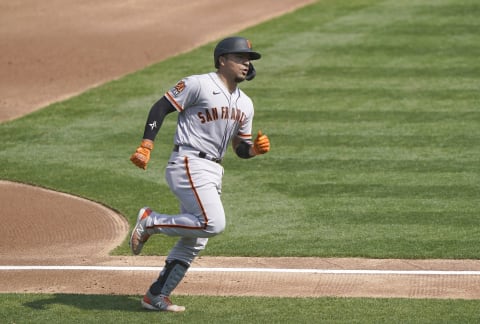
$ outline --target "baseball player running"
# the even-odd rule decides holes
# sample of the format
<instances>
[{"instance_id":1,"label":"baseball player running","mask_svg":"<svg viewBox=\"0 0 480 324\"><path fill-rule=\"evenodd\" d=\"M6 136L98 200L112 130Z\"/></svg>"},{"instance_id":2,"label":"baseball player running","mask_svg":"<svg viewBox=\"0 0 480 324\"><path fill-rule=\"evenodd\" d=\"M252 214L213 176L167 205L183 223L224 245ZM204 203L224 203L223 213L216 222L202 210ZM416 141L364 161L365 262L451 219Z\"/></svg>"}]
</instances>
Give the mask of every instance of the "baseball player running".
<instances>
[{"instance_id":1,"label":"baseball player running","mask_svg":"<svg viewBox=\"0 0 480 324\"><path fill-rule=\"evenodd\" d=\"M251 61L260 59L261 55L253 50L250 41L242 37L229 37L219 42L214 51L214 60L216 72L189 76L182 79L151 107L145 126L143 140L130 159L138 167L146 169L154 144L154 140L166 115L177 110L178 117L173 149L167 165L165 174L168 185L180 202L180 212L175 215L167 215L145 207L139 210L136 224L130 238L130 244L133 254L138 255L151 235L160 234L179 237L178 241L168 254L165 265L158 278L148 289L141 302L143 307L150 310L179 312L184 311L185 307L172 304L169 296L183 278L194 259L205 247L209 238L219 234L225 230L225 213L220 197L224 169L220 164L230 141L236 154L241 158L247 159L268 152L270 148L269 138L260 131L252 141L252 125L254 110L252 101L237 85L245 80L251 80L257 75Z\"/></svg>"}]
</instances>

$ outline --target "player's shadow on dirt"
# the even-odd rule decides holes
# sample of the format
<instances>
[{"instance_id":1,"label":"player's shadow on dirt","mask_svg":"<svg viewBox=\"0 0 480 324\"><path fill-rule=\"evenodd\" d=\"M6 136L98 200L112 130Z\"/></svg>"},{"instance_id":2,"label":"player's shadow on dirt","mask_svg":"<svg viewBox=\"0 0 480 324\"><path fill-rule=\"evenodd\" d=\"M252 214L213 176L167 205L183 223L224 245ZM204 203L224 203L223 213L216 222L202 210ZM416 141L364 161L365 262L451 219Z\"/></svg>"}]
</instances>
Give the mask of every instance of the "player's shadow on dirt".
<instances>
[{"instance_id":1,"label":"player's shadow on dirt","mask_svg":"<svg viewBox=\"0 0 480 324\"><path fill-rule=\"evenodd\" d=\"M102 295L87 295L65 294L54 294L52 295L46 295L37 300L25 303L24 306L37 310L47 310L64 306L74 308L87 310L112 311L118 311L133 312L137 311L142 312L146 311L140 305L140 296L126 296L112 295L108 296Z\"/></svg>"}]
</instances>

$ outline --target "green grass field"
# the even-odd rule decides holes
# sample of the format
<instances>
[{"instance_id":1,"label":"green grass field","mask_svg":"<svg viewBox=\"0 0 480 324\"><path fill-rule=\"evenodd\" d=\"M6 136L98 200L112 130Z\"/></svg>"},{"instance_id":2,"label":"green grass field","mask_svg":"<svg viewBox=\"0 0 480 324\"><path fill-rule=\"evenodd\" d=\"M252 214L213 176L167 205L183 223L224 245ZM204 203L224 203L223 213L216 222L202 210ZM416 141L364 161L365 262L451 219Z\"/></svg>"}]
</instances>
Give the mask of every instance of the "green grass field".
<instances>
[{"instance_id":1,"label":"green grass field","mask_svg":"<svg viewBox=\"0 0 480 324\"><path fill-rule=\"evenodd\" d=\"M169 313L147 312L139 309L138 296L67 295L63 294L49 295L20 295L10 294L2 296L2 313L0 313L0 322L5 323L145 323L153 322L174 323L369 323L478 323L478 301L446 300L434 300L335 298L282 298L238 297L233 298L176 296L175 300L189 306L185 313Z\"/></svg>"},{"instance_id":2,"label":"green grass field","mask_svg":"<svg viewBox=\"0 0 480 324\"><path fill-rule=\"evenodd\" d=\"M271 139L272 151L267 155L246 161L236 158L231 150L226 158L223 197L227 218L226 232L210 241L204 255L241 256L281 256L478 259L480 255L480 110L480 2L473 0L345 1L321 0L311 6L239 33L253 40L254 48L264 55L256 64L257 79L241 86L252 98L256 106L255 129L262 129ZM212 43L91 90L73 99L58 103L17 120L0 124L0 178L34 184L92 199L119 211L134 225L137 210L145 204L171 214L177 211L177 203L163 179L163 170L171 149L175 118L169 115L159 135L148 170L144 172L131 164L128 158L140 142L147 113L152 103L182 76L212 71ZM224 322L227 318L234 322L329 322L362 323L382 322L415 323L474 323L480 321L479 302L387 299L303 299L192 297L178 296L190 306L185 315L160 315L164 321ZM2 295L0 299L9 311L1 314L6 322L29 322L28 317L18 317L24 313L43 322L51 321L116 322L158 319L159 314L141 313L130 297L49 295ZM147 245L143 253L164 255L175 241L162 238ZM113 254L129 254L126 240ZM111 306L96 307L104 302Z\"/></svg>"}]
</instances>

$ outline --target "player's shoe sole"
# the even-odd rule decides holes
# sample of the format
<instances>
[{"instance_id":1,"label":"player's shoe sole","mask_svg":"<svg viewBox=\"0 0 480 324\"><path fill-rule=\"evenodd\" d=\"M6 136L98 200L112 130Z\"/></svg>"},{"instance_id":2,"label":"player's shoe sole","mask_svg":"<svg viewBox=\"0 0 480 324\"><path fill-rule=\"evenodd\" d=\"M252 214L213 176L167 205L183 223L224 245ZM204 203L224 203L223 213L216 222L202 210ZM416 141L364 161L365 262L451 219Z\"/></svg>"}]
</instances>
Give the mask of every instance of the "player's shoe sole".
<instances>
[{"instance_id":1,"label":"player's shoe sole","mask_svg":"<svg viewBox=\"0 0 480 324\"><path fill-rule=\"evenodd\" d=\"M145 207L141 209L138 214L136 225L132 231L129 243L131 249L133 254L136 255L140 254L141 251L145 243L146 243L150 236L147 231L146 225L146 221L148 217L152 212L151 208Z\"/></svg>"},{"instance_id":2,"label":"player's shoe sole","mask_svg":"<svg viewBox=\"0 0 480 324\"><path fill-rule=\"evenodd\" d=\"M170 297L160 295L158 296L153 296L149 291L143 298L141 302L143 308L150 310L156 311L175 312L181 312L185 311L185 307L183 306L174 305L169 298Z\"/></svg>"}]
</instances>

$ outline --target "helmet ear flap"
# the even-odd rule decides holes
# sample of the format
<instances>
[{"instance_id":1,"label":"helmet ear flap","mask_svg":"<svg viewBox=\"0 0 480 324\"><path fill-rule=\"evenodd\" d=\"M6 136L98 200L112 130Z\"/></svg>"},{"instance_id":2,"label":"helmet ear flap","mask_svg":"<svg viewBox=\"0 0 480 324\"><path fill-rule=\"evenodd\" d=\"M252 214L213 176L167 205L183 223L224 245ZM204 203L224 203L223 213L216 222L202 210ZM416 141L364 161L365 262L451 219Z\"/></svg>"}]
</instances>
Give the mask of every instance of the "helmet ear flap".
<instances>
[{"instance_id":1,"label":"helmet ear flap","mask_svg":"<svg viewBox=\"0 0 480 324\"><path fill-rule=\"evenodd\" d=\"M249 68L247 74L245 78L247 81L251 81L256 75L256 71L252 63L250 61Z\"/></svg>"}]
</instances>

